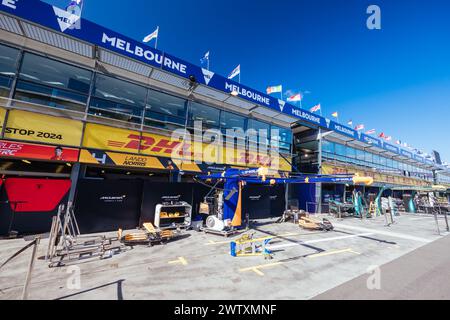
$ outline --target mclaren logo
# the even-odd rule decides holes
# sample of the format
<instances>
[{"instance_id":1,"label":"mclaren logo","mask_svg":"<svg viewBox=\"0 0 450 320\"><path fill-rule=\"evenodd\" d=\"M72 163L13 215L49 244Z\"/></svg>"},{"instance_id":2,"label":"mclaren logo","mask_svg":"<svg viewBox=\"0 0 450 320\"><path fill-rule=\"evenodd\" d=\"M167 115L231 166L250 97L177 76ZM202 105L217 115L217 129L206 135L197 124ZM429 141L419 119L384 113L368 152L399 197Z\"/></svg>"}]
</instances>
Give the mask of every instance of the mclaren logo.
<instances>
[{"instance_id":1,"label":"mclaren logo","mask_svg":"<svg viewBox=\"0 0 450 320\"><path fill-rule=\"evenodd\" d=\"M72 30L75 29L81 29L81 9L75 5L71 5L65 10L59 8L54 6L53 7L61 32L65 32L68 29Z\"/></svg>"}]
</instances>

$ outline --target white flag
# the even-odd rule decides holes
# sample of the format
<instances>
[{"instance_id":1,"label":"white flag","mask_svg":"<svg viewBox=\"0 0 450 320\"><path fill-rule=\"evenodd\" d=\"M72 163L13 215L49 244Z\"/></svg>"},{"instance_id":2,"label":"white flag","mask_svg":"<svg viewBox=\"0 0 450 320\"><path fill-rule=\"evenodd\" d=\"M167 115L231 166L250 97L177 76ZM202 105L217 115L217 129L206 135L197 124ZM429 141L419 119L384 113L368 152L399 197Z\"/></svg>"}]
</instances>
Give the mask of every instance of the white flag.
<instances>
[{"instance_id":1,"label":"white flag","mask_svg":"<svg viewBox=\"0 0 450 320\"><path fill-rule=\"evenodd\" d=\"M239 75L240 73L240 65L238 65L231 73L228 77L228 79L232 79Z\"/></svg>"},{"instance_id":2,"label":"white flag","mask_svg":"<svg viewBox=\"0 0 450 320\"><path fill-rule=\"evenodd\" d=\"M151 34L145 37L143 40L144 43L147 43L156 38L158 38L159 30L159 25L156 30Z\"/></svg>"}]
</instances>

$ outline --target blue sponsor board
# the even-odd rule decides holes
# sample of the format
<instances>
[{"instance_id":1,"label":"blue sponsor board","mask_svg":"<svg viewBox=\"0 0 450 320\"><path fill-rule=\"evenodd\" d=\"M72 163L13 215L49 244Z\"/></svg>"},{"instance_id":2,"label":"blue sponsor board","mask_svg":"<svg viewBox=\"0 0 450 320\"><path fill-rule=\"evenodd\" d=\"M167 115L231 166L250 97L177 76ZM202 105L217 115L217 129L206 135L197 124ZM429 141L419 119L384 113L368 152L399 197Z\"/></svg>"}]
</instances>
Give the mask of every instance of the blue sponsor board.
<instances>
[{"instance_id":1,"label":"blue sponsor board","mask_svg":"<svg viewBox=\"0 0 450 320\"><path fill-rule=\"evenodd\" d=\"M411 152L401 149L400 153L401 155L409 158L413 158L413 154Z\"/></svg>"},{"instance_id":2,"label":"blue sponsor board","mask_svg":"<svg viewBox=\"0 0 450 320\"><path fill-rule=\"evenodd\" d=\"M384 142L383 148L387 151L394 153L399 154L399 150L400 151L398 147L385 143Z\"/></svg>"},{"instance_id":3,"label":"blue sponsor board","mask_svg":"<svg viewBox=\"0 0 450 320\"><path fill-rule=\"evenodd\" d=\"M257 105L261 105L271 109L317 126L329 129L352 138L384 149L391 152L398 153L409 158L414 158L412 153L387 144L383 144L380 140L358 132L353 129L307 111L226 78L211 71L202 68L168 54L82 18L62 9L38 0L0 0L0 10L7 13L65 34L72 37L91 44L131 58L156 68L162 69L178 76L188 79L193 76L197 82L223 92L237 96Z\"/></svg>"},{"instance_id":4,"label":"blue sponsor board","mask_svg":"<svg viewBox=\"0 0 450 320\"><path fill-rule=\"evenodd\" d=\"M328 119L326 120L327 124L327 127L332 130L348 137L350 137L356 140L360 138L359 137L357 131L355 130L333 121L332 121Z\"/></svg>"},{"instance_id":5,"label":"blue sponsor board","mask_svg":"<svg viewBox=\"0 0 450 320\"><path fill-rule=\"evenodd\" d=\"M382 146L382 142L380 140L365 134L361 134L361 138L360 139L361 141L372 145L381 148Z\"/></svg>"},{"instance_id":6,"label":"blue sponsor board","mask_svg":"<svg viewBox=\"0 0 450 320\"><path fill-rule=\"evenodd\" d=\"M425 159L419 155L418 154L414 154L414 160L424 163L425 161Z\"/></svg>"}]
</instances>

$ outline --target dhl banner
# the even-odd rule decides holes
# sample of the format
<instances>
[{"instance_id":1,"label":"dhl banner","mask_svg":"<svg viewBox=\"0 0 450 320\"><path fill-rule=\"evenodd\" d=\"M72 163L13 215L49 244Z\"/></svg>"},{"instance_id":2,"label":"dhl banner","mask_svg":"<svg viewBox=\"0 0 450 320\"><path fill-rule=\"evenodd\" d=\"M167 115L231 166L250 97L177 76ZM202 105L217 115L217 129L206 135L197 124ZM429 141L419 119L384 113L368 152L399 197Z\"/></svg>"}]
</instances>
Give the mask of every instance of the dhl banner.
<instances>
[{"instance_id":1,"label":"dhl banner","mask_svg":"<svg viewBox=\"0 0 450 320\"><path fill-rule=\"evenodd\" d=\"M65 162L77 162L79 155L79 149L71 148L63 148L56 146L41 145L0 140L0 157L9 157L25 159L30 160L43 160Z\"/></svg>"},{"instance_id":2,"label":"dhl banner","mask_svg":"<svg viewBox=\"0 0 450 320\"><path fill-rule=\"evenodd\" d=\"M365 176L374 178L374 183L389 184L408 186L426 186L429 184L424 181L419 180L406 177L397 176L379 173L376 173L370 170L361 170L328 164L324 164L322 167L322 174L330 175L339 174L358 174L361 176Z\"/></svg>"},{"instance_id":3,"label":"dhl banner","mask_svg":"<svg viewBox=\"0 0 450 320\"><path fill-rule=\"evenodd\" d=\"M4 138L25 141L45 143L55 145L61 145L79 147L81 142L83 127L82 122L63 118L44 115L18 110L10 110L5 130Z\"/></svg>"},{"instance_id":4,"label":"dhl banner","mask_svg":"<svg viewBox=\"0 0 450 320\"><path fill-rule=\"evenodd\" d=\"M224 164L252 167L266 166L270 167L275 161L268 155L263 155L257 152L248 152L234 148L227 149L223 144L217 145L208 145L200 142L188 143L183 143L182 139L178 140L173 140L169 137L129 130L90 123L86 125L83 142L83 147L90 149L101 150L109 150L124 153L132 153L150 156L172 158L177 166L181 166L181 160L190 160L185 162ZM284 171L291 171L291 166L287 161L278 156L277 170Z\"/></svg>"}]
</instances>

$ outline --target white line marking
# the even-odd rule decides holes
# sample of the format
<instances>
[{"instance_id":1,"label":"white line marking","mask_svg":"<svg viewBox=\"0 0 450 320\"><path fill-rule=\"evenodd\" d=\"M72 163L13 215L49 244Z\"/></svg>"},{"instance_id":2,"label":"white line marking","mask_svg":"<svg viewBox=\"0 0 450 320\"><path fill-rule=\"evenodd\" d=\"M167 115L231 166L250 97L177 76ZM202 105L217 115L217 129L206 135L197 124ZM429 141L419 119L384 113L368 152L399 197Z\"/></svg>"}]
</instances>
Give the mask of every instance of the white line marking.
<instances>
[{"instance_id":1,"label":"white line marking","mask_svg":"<svg viewBox=\"0 0 450 320\"><path fill-rule=\"evenodd\" d=\"M398 233L379 230L376 230L352 226L338 224L334 224L335 228L338 228L352 230L362 232L372 232L372 233L398 238L409 240L426 243L430 243L434 241L423 238L412 236L405 234Z\"/></svg>"},{"instance_id":2,"label":"white line marking","mask_svg":"<svg viewBox=\"0 0 450 320\"><path fill-rule=\"evenodd\" d=\"M361 237L370 236L374 234L372 233L365 233L361 234L352 235L337 237L321 239L305 241L294 243L282 244L280 245L268 246L267 249L272 250L276 250L276 249L292 247L304 245L320 243L325 242L335 241L348 239Z\"/></svg>"}]
</instances>

